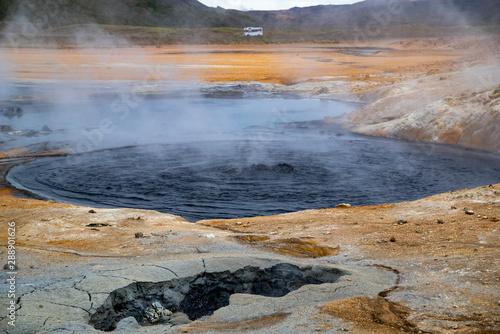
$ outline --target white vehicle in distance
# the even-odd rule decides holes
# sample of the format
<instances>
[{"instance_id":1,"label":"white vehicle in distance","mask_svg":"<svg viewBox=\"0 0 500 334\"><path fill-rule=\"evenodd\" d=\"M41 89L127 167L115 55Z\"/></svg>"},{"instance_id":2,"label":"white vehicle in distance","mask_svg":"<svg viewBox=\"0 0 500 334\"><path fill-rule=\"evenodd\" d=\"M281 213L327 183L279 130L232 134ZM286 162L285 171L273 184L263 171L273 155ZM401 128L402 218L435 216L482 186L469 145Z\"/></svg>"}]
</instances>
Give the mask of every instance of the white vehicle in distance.
<instances>
[{"instance_id":1,"label":"white vehicle in distance","mask_svg":"<svg viewBox=\"0 0 500 334\"><path fill-rule=\"evenodd\" d=\"M245 27L244 30L244 36L262 36L263 34L263 28L261 27Z\"/></svg>"}]
</instances>

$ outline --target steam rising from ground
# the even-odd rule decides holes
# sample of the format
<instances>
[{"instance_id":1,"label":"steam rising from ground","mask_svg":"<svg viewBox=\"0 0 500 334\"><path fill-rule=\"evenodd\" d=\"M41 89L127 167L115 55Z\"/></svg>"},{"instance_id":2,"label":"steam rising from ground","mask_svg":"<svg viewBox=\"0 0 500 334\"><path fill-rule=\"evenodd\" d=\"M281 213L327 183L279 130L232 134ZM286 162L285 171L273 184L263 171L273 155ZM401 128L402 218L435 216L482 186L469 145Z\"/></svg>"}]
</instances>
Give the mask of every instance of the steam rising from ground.
<instances>
[{"instance_id":1,"label":"steam rising from ground","mask_svg":"<svg viewBox=\"0 0 500 334\"><path fill-rule=\"evenodd\" d=\"M39 57L44 57L44 49L61 48L61 41L57 36L71 36L70 46L77 49L71 52L71 57L92 54L92 63L81 64L78 73L78 77L52 73L50 81L36 84L10 81L11 73L25 71L24 67L29 67L32 72L43 71L43 68L33 68L33 64L11 65L0 53L0 98L4 107L9 107L21 104L27 115L20 120L8 122L8 126L17 131L36 131L46 125L54 131L52 139L71 144L68 150L72 153L81 153L106 147L143 143L159 121L152 118L142 104L144 92L167 85L166 81L175 81L175 76L161 72L153 65L149 65L147 56L136 49L134 61L145 66L139 69L143 74L144 80L133 83L122 81L117 77L107 74L106 81L90 81L96 78L96 69L119 67L124 64L116 64L104 53L98 52L99 48L115 48L118 53L121 48L136 47L122 37L110 35L87 17L81 18L83 25L63 26L70 8L74 11L73 5L68 0L55 0L42 7L39 2L22 1L12 8L8 22L3 30L3 45L8 46L10 51L20 47L34 46L40 49ZM189 102L186 98L186 105L178 110L179 115L184 115L184 122L175 122L178 127L188 127ZM40 139L25 136L16 141L16 146L39 142ZM66 66L64 59L47 58L47 63L53 66ZM126 127L132 117L135 123L125 135L114 130L121 127ZM189 126L195 127L201 115L191 117L193 122ZM113 10L102 4L95 8L106 11ZM164 132L171 132L171 128L166 127ZM0 119L1 124L7 124L6 120ZM128 63L123 70L130 70ZM100 99L101 94L107 95Z\"/></svg>"},{"instance_id":2,"label":"steam rising from ground","mask_svg":"<svg viewBox=\"0 0 500 334\"><path fill-rule=\"evenodd\" d=\"M1 56L0 73L3 79L0 84L2 104L8 107L21 103L25 112L23 116L6 119L2 114L0 121L13 129L7 129L11 138L16 135L15 131L25 131L23 135L13 142L2 134L3 146L17 147L40 142L42 140L69 144L67 151L78 154L113 147L166 143L232 140L247 143L237 148L247 153L243 157L250 163L265 160L258 144L274 140L281 127L295 122L317 120L327 116L338 116L350 109L340 110L328 104L318 106L318 101L280 100L259 101L260 105L252 105L251 101L239 105L241 114L252 115L250 119L234 117L230 110L233 104L231 99L206 99L200 84L178 82L177 72L167 64L153 66L145 53L136 50L135 66L116 62L98 49L102 47L115 47L116 53L122 48L133 46L127 39L110 35L96 24L88 24L89 19L84 19L85 25L61 27L58 17L64 18L65 6L71 3L66 0L51 1L52 7L34 7L27 1L21 3L11 17L11 21L4 29L4 43L13 49L24 46L60 47L58 33L74 37L71 43L78 51L77 56L92 53L91 63L81 63L77 77L53 74L49 81L33 83L8 81L12 73L22 73L25 68L11 66ZM370 13L371 18L366 24L354 26L357 30L356 42L360 45L386 33L386 29L401 21L402 1L372 1L373 9ZM121 81L119 76L106 74L107 81L91 81L96 75L94 68L111 70L122 67L130 71L136 70L143 74L144 79L134 82ZM311 110L310 117L297 118L294 108L301 103L308 104ZM458 17L460 11L449 10L454 3L448 1L445 7L436 10L445 10L450 17ZM65 66L64 59L46 59L47 63ZM231 88L221 94L226 97L242 92ZM207 152L207 158L217 157L217 149ZM77 156L67 160L69 165L80 161ZM23 64L35 72L44 68L33 69L33 64ZM46 126L51 130L50 134L41 132ZM152 154L163 154L150 148ZM39 57L45 56L42 48ZM409 167L400 162L406 171ZM189 51L196 51L196 47L191 47ZM325 21L332 17L323 17ZM326 140L322 145L329 145ZM315 147L319 152L322 147ZM461 22L466 22L465 16Z\"/></svg>"},{"instance_id":3,"label":"steam rising from ground","mask_svg":"<svg viewBox=\"0 0 500 334\"><path fill-rule=\"evenodd\" d=\"M2 51L0 49L0 101L5 99L9 97L9 93L11 84L8 79L9 78L11 77L11 69L3 55Z\"/></svg>"}]
</instances>

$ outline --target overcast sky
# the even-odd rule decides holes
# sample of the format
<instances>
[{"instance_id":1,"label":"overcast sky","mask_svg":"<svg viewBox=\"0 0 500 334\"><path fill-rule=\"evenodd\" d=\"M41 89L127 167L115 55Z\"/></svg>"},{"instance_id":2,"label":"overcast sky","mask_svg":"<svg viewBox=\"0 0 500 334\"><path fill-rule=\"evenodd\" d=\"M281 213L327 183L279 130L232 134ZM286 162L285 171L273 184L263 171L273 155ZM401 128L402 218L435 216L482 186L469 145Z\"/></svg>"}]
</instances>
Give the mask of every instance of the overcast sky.
<instances>
[{"instance_id":1,"label":"overcast sky","mask_svg":"<svg viewBox=\"0 0 500 334\"><path fill-rule=\"evenodd\" d=\"M226 9L251 10L271 10L288 9L294 7L303 7L319 5L336 4L351 4L362 0L254 0L250 1L246 0L198 0L202 3L213 8L219 6Z\"/></svg>"}]
</instances>

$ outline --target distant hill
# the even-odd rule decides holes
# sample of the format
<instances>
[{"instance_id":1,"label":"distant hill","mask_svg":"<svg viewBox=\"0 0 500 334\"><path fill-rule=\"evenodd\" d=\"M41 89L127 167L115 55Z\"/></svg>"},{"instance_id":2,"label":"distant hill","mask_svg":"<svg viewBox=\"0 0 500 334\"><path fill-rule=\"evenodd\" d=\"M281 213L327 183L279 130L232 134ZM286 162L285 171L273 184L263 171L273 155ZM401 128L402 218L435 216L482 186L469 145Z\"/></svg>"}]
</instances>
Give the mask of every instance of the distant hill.
<instances>
[{"instance_id":1,"label":"distant hill","mask_svg":"<svg viewBox=\"0 0 500 334\"><path fill-rule=\"evenodd\" d=\"M324 5L301 8L297 7L281 11L252 11L248 13L270 27L288 27L299 26L304 29L311 28L356 29L375 29L379 26L385 27L403 25L447 26L482 25L498 25L500 21L500 1L496 0L369 0L349 5Z\"/></svg>"},{"instance_id":2,"label":"distant hill","mask_svg":"<svg viewBox=\"0 0 500 334\"><path fill-rule=\"evenodd\" d=\"M14 0L0 0L0 21L5 19L6 18L10 8L12 8L12 6L14 2Z\"/></svg>"},{"instance_id":3,"label":"distant hill","mask_svg":"<svg viewBox=\"0 0 500 334\"><path fill-rule=\"evenodd\" d=\"M29 0L0 0L0 19L12 20L21 17L31 20L42 20L40 13L48 12L50 20L47 26L54 27L90 23L115 25L168 27L240 27L258 25L275 28L328 28L343 29L368 28L375 29L377 24L388 26L415 24L431 26L488 25L497 25L500 20L500 2L496 0L368 0L350 5L328 5L308 7L277 11L253 11L247 12L208 7L195 0L80 0L62 1L68 4L56 8L44 6L57 4L61 1Z\"/></svg>"},{"instance_id":4,"label":"distant hill","mask_svg":"<svg viewBox=\"0 0 500 334\"><path fill-rule=\"evenodd\" d=\"M89 23L98 24L136 26L163 27L238 27L253 23L255 19L248 13L240 11L208 7L195 0L77 0L63 1L67 5L52 7L60 2L56 0L48 2L44 0L19 1L7 0L0 0L0 19L7 20L17 20L21 18L25 18L30 21L37 22L45 18L43 13L48 14L50 20L46 26L55 27ZM47 3L51 4L50 8L45 7Z\"/></svg>"},{"instance_id":5,"label":"distant hill","mask_svg":"<svg viewBox=\"0 0 500 334\"><path fill-rule=\"evenodd\" d=\"M477 26L494 31L500 31L500 0L368 0L349 5L324 5L275 11L239 11L208 7L195 0L0 0L0 43L34 45L54 42L59 46L71 46L83 39L84 44L99 46L117 42L113 37L124 37L124 41L139 45L155 45L195 43L223 44L246 43L295 43L300 42L323 43L335 43L342 39L352 39L382 37L429 37L478 31ZM265 33L263 37L243 38L242 28L246 26L263 26Z\"/></svg>"}]
</instances>

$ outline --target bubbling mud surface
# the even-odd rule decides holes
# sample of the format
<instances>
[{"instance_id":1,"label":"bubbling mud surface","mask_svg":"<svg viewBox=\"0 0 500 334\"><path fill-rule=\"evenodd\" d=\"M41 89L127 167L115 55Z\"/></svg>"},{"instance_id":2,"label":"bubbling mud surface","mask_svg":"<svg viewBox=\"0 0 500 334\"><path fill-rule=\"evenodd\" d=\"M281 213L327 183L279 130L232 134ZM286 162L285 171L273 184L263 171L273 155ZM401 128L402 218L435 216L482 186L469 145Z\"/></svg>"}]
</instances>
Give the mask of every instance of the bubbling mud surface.
<instances>
[{"instance_id":1,"label":"bubbling mud surface","mask_svg":"<svg viewBox=\"0 0 500 334\"><path fill-rule=\"evenodd\" d=\"M331 100L309 99L243 91L238 86L200 92L195 90L172 93L148 93L122 96L116 93L120 87L109 86L98 93L82 84L80 95L49 102L49 96L23 104L23 113L15 117L2 117L10 131L1 134L7 138L6 144L15 145L38 143L66 143L73 154L63 157L43 158L12 168L6 178L13 186L45 198L74 204L101 207L125 207L147 209L180 215L189 221L270 215L309 209L328 208L345 201L354 205L364 205L411 200L451 190L470 188L497 182L500 177L500 157L491 154L439 145L413 143L356 135L341 129L338 125L322 122L325 117L338 117L355 109L354 105ZM44 96L43 86L26 87L32 94ZM32 129L51 128L43 134Z\"/></svg>"},{"instance_id":2,"label":"bubbling mud surface","mask_svg":"<svg viewBox=\"0 0 500 334\"><path fill-rule=\"evenodd\" d=\"M74 156L39 159L13 168L8 175L8 180L17 187L28 190L43 197L75 204L103 207L126 207L156 210L179 215L190 221L270 215L316 208L327 208L343 202L355 205L366 205L413 200L433 194L497 182L500 177L500 157L491 154L439 145L411 143L355 135L323 122L294 122L281 124L272 128L248 127L237 137L228 136L228 140L211 140L139 146L111 149Z\"/></svg>"}]
</instances>

